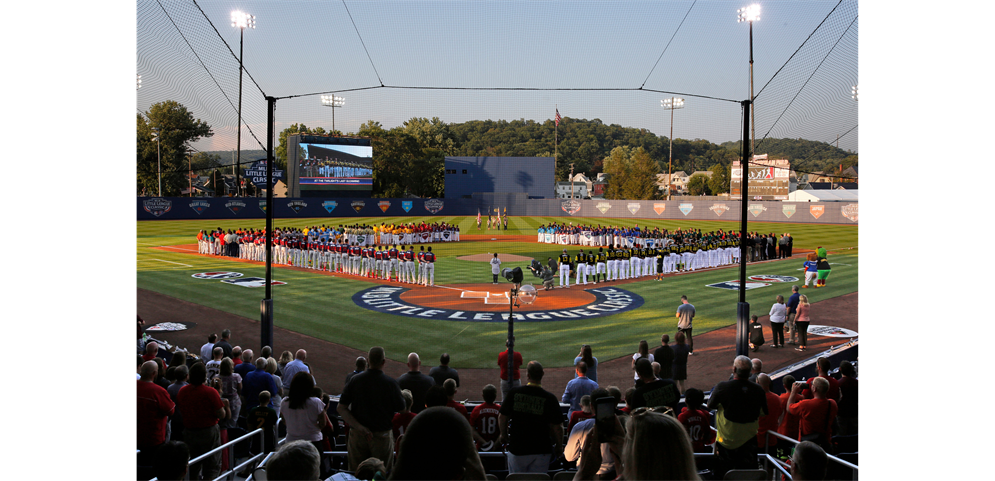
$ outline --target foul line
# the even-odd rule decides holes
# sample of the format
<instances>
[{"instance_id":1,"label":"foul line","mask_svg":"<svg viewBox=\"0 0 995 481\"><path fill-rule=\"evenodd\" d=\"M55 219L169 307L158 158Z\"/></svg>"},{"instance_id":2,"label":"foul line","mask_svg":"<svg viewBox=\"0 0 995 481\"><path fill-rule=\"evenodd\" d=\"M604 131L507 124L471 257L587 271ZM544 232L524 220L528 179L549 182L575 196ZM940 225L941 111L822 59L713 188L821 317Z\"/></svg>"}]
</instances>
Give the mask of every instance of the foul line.
<instances>
[{"instance_id":1,"label":"foul line","mask_svg":"<svg viewBox=\"0 0 995 481\"><path fill-rule=\"evenodd\" d=\"M436 285L433 287L443 288L461 291L465 291L465 289L464 289L449 287L441 285Z\"/></svg>"},{"instance_id":2,"label":"foul line","mask_svg":"<svg viewBox=\"0 0 995 481\"><path fill-rule=\"evenodd\" d=\"M165 260L154 258L148 260L162 261L161 262L171 263L187 267L193 267L192 265L184 264L172 261Z\"/></svg>"},{"instance_id":3,"label":"foul line","mask_svg":"<svg viewBox=\"0 0 995 481\"><path fill-rule=\"evenodd\" d=\"M174 249L189 252L198 252L192 249L178 247L172 246L158 246L156 247L167 249Z\"/></svg>"}]
</instances>

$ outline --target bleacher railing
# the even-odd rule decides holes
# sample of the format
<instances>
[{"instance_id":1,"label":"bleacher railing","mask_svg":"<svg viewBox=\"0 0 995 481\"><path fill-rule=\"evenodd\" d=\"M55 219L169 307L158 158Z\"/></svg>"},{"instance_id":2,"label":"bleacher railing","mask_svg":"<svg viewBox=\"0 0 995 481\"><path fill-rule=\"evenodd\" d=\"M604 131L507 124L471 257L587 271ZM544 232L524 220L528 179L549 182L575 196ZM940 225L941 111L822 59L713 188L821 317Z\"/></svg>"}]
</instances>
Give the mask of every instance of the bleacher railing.
<instances>
[{"instance_id":1,"label":"bleacher railing","mask_svg":"<svg viewBox=\"0 0 995 481\"><path fill-rule=\"evenodd\" d=\"M260 428L228 442L193 459L188 462L188 467L204 460L210 456L223 450L227 450L229 462L229 469L220 474L214 481L225 479L232 480L237 472L241 470L250 464L263 457L263 452L249 457L247 460L237 466L233 466L235 459L234 445L249 440L254 436L258 435L260 446L265 446L264 429ZM184 480L189 481L189 468L184 478Z\"/></svg>"}]
</instances>

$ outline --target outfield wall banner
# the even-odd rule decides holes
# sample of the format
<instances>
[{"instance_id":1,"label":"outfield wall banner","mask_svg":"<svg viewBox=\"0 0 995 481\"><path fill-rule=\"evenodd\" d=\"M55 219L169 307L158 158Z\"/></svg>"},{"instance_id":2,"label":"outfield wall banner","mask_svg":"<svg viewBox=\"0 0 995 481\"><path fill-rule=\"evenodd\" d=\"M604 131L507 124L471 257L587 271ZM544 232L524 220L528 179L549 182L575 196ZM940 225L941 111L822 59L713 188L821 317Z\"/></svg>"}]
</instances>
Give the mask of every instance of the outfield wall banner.
<instances>
[{"instance_id":1,"label":"outfield wall banner","mask_svg":"<svg viewBox=\"0 0 995 481\"><path fill-rule=\"evenodd\" d=\"M716 220L739 222L741 202L715 198L679 198L669 201L577 200L568 205L573 214L566 212L561 199L528 199L523 195L489 196L449 199L316 198L273 198L274 218L306 218L476 216L477 212L491 212L493 208L508 216L553 217L568 219L572 217L689 220ZM266 216L266 199L250 197L233 198L187 197L139 197L136 204L138 220L260 219ZM829 224L858 225L858 202L812 202L748 201L749 222Z\"/></svg>"}]
</instances>

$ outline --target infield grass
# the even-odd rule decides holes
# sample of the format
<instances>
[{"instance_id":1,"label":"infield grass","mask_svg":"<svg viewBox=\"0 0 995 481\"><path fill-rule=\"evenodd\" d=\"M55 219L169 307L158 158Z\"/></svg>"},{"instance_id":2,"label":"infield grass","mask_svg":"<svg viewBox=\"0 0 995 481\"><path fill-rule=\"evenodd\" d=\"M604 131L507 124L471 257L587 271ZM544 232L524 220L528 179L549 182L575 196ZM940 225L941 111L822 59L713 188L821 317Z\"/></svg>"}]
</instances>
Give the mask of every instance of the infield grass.
<instances>
[{"instance_id":1,"label":"infield grass","mask_svg":"<svg viewBox=\"0 0 995 481\"><path fill-rule=\"evenodd\" d=\"M352 303L352 294L375 284L360 280L274 267L273 279L289 283L273 287L275 326L362 350L382 344L391 359L404 362L407 352L454 353L453 366L457 368L492 368L507 335L507 323L427 320L366 310ZM591 344L596 357L604 361L633 354L642 338L653 343L663 333L675 333L677 323L674 314L683 293L696 308L695 336L735 323L738 291L705 287L709 284L738 279L737 267L682 275L660 281L646 280L617 286L643 296L645 303L639 309L612 316L591 319L515 323L516 349L547 366L570 366L581 344ZM153 247L194 245L199 229L263 228L264 219L243 221L142 221L137 223L137 287L256 320L264 290L229 285L216 280L193 279L192 274L211 271L237 271L248 277L265 277L264 266L199 255L179 249L160 250ZM484 253L516 254L543 260L560 254L561 246L535 243L535 229L543 223L566 222L666 228L700 228L704 231L740 229L738 221L658 221L650 219L595 219L552 217L510 217L508 231L477 231L474 217L436 217L277 219L273 224L280 227L363 223L440 222L458 223L463 234L488 234L499 241L430 244L437 255L436 285L490 282L490 266L485 262L458 260L457 256ZM796 251L826 246L833 269L827 288L805 291L812 303L857 291L857 226L771 223L749 223L750 230L792 234ZM747 274L804 277L800 268L804 258L797 255L788 260L748 265ZM766 316L777 294L790 295L790 283L746 291L752 314ZM529 235L529 242L499 240L508 235ZM528 263L504 262L503 267L524 266ZM526 282L538 281L526 272ZM572 256L580 247L567 247Z\"/></svg>"}]
</instances>

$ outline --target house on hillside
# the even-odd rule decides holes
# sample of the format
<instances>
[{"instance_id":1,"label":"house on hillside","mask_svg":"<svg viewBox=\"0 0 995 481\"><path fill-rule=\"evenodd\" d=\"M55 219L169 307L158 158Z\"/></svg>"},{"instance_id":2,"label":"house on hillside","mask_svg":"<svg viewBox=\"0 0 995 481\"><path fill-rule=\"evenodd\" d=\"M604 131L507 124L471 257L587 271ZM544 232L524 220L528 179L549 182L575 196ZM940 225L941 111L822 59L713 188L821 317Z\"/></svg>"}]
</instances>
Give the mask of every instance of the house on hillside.
<instances>
[{"instance_id":1,"label":"house on hillside","mask_svg":"<svg viewBox=\"0 0 995 481\"><path fill-rule=\"evenodd\" d=\"M690 177L682 171L673 172L672 178L673 177L672 181L668 181L668 174L657 174L657 179L656 184L658 189L666 193L667 185L670 184L673 193L678 194L683 194L687 193L687 184Z\"/></svg>"},{"instance_id":2,"label":"house on hillside","mask_svg":"<svg viewBox=\"0 0 995 481\"><path fill-rule=\"evenodd\" d=\"M588 198L588 193L587 184L582 182L566 182L562 181L556 183L556 197L562 199L574 198L579 199Z\"/></svg>"},{"instance_id":3,"label":"house on hillside","mask_svg":"<svg viewBox=\"0 0 995 481\"><path fill-rule=\"evenodd\" d=\"M587 192L591 192L592 188L593 181L583 173L576 173L572 178L568 179L576 183L581 183L585 184L587 188Z\"/></svg>"}]
</instances>

